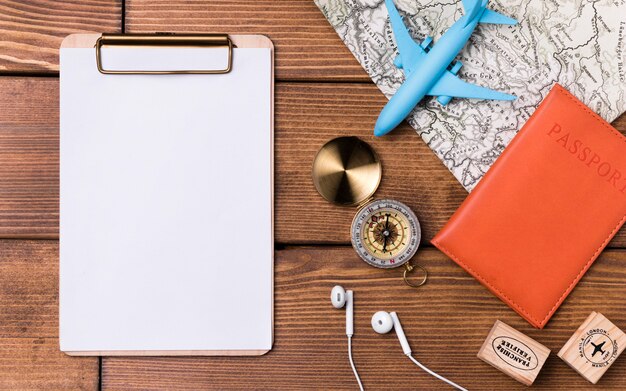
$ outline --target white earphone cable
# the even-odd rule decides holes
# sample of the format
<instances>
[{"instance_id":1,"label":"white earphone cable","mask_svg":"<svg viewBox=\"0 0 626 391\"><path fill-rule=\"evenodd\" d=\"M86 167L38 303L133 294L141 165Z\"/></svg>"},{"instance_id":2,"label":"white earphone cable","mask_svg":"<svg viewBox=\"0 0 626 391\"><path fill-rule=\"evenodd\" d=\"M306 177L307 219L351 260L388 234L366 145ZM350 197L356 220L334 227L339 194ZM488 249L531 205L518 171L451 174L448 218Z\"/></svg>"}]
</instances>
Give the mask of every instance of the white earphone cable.
<instances>
[{"instance_id":1,"label":"white earphone cable","mask_svg":"<svg viewBox=\"0 0 626 391\"><path fill-rule=\"evenodd\" d=\"M349 361L360 389L360 391L364 391L361 381L356 369L352 356L352 351L351 336L348 336L348 345Z\"/></svg>"},{"instance_id":2,"label":"white earphone cable","mask_svg":"<svg viewBox=\"0 0 626 391\"><path fill-rule=\"evenodd\" d=\"M419 362L413 357L411 355L407 355L416 365L431 375L441 380L458 389L462 391L468 391L468 390L445 378L432 371L425 366Z\"/></svg>"}]
</instances>

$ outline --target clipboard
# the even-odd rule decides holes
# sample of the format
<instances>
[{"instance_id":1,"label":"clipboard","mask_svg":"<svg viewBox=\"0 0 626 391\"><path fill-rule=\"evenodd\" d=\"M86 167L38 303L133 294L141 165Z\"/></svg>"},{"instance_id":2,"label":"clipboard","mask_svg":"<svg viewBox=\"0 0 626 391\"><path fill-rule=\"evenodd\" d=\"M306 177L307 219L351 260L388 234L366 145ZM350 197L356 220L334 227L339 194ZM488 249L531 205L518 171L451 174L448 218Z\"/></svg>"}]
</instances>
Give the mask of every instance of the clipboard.
<instances>
[{"instance_id":1,"label":"clipboard","mask_svg":"<svg viewBox=\"0 0 626 391\"><path fill-rule=\"evenodd\" d=\"M72 34L61 43L60 76L60 255L59 320L61 352L75 356L112 355L176 356L183 355L261 355L271 350L273 339L273 261L274 251L273 218L273 146L274 106L273 43L265 36L181 34L127 35Z\"/></svg>"}]
</instances>

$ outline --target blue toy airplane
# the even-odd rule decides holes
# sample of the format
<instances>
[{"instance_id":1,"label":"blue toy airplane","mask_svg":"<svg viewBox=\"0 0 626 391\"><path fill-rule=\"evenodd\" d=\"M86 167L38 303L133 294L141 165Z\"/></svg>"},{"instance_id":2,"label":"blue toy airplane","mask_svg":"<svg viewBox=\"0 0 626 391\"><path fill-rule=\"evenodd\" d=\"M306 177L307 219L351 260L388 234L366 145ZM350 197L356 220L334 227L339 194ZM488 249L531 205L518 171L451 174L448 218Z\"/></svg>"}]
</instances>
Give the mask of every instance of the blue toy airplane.
<instances>
[{"instance_id":1,"label":"blue toy airplane","mask_svg":"<svg viewBox=\"0 0 626 391\"><path fill-rule=\"evenodd\" d=\"M385 0L399 53L394 62L397 67L403 69L405 76L405 81L383 109L375 125L374 134L380 136L387 134L402 122L416 105L427 95L436 96L439 103L446 106L453 97L504 100L514 100L515 96L495 91L465 82L456 76L462 65L460 61L453 62L457 54L462 50L478 23L485 23L515 25L518 21L486 8L488 0L462 0L467 13L452 25L438 41L436 45L432 45L433 37L427 36L420 45L412 39L392 0Z\"/></svg>"}]
</instances>

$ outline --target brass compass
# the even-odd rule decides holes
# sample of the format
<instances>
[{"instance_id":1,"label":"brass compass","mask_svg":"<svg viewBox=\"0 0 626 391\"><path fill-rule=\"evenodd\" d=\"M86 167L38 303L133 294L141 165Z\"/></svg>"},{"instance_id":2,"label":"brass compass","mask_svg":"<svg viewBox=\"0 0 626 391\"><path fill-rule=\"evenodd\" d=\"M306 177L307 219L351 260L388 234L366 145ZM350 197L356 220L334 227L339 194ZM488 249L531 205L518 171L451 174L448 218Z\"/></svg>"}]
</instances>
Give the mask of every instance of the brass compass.
<instances>
[{"instance_id":1,"label":"brass compass","mask_svg":"<svg viewBox=\"0 0 626 391\"><path fill-rule=\"evenodd\" d=\"M403 277L407 284L414 287L422 286L427 280L427 271L419 265L413 266L409 262L418 249L421 237L421 231L419 221L411 209L401 202L388 199L374 200L373 195L379 186L382 175L382 166L374 150L366 143L355 137L340 137L329 141L320 149L313 163L313 181L318 192L328 201L339 205L352 206L357 205L359 208L351 224L351 242L359 257L370 265L379 268L393 268L405 265ZM408 274L414 271L416 267L423 271L425 277L417 284L409 280Z\"/></svg>"}]
</instances>

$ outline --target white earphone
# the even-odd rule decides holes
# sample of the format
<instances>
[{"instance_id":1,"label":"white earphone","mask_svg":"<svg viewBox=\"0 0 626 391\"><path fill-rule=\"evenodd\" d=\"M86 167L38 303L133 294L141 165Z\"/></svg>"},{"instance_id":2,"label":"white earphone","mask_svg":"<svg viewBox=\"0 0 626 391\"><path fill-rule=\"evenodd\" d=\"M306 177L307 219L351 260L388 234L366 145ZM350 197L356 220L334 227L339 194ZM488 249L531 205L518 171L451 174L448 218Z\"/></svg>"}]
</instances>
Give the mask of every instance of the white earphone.
<instances>
[{"instance_id":1,"label":"white earphone","mask_svg":"<svg viewBox=\"0 0 626 391\"><path fill-rule=\"evenodd\" d=\"M428 373L458 389L463 391L467 391L466 389L432 371L417 361L412 355L411 349L400 322L399 318L395 312L378 311L372 316L371 323L373 330L380 334L385 334L394 329L399 340L403 351L414 363ZM363 387L352 357L352 347L351 340L354 333L353 316L354 299L352 290L346 290L342 287L338 285L332 288L331 295L331 303L336 309L346 308L346 334L348 338L348 352L350 364L361 391L363 391Z\"/></svg>"},{"instance_id":2,"label":"white earphone","mask_svg":"<svg viewBox=\"0 0 626 391\"><path fill-rule=\"evenodd\" d=\"M394 312L389 313L384 311L378 311L373 316L371 322L373 329L379 334L386 334L394 327L400 343L403 351L405 355L411 355L412 352L403 330L397 314Z\"/></svg>"},{"instance_id":3,"label":"white earphone","mask_svg":"<svg viewBox=\"0 0 626 391\"><path fill-rule=\"evenodd\" d=\"M342 308L346 305L346 334L348 337L352 337L354 332L353 325L353 291L351 290L346 291L343 287L338 285L332 288L331 295L331 302L334 307L338 309Z\"/></svg>"},{"instance_id":4,"label":"white earphone","mask_svg":"<svg viewBox=\"0 0 626 391\"><path fill-rule=\"evenodd\" d=\"M336 285L331 292L331 302L333 306L338 309L346 307L346 334L348 338L348 351L350 364L359 386L360 390L363 391L363 387L352 357L352 347L351 340L354 333L353 320L353 291L351 290L346 291L342 286Z\"/></svg>"},{"instance_id":5,"label":"white earphone","mask_svg":"<svg viewBox=\"0 0 626 391\"><path fill-rule=\"evenodd\" d=\"M466 389L432 371L420 363L412 356L412 352L403 330L397 314L394 312L389 313L384 311L378 311L373 316L371 320L371 324L374 330L375 331L380 334L385 334L394 329L399 340L403 351L414 363L428 373L458 389L463 391L467 391Z\"/></svg>"}]
</instances>

